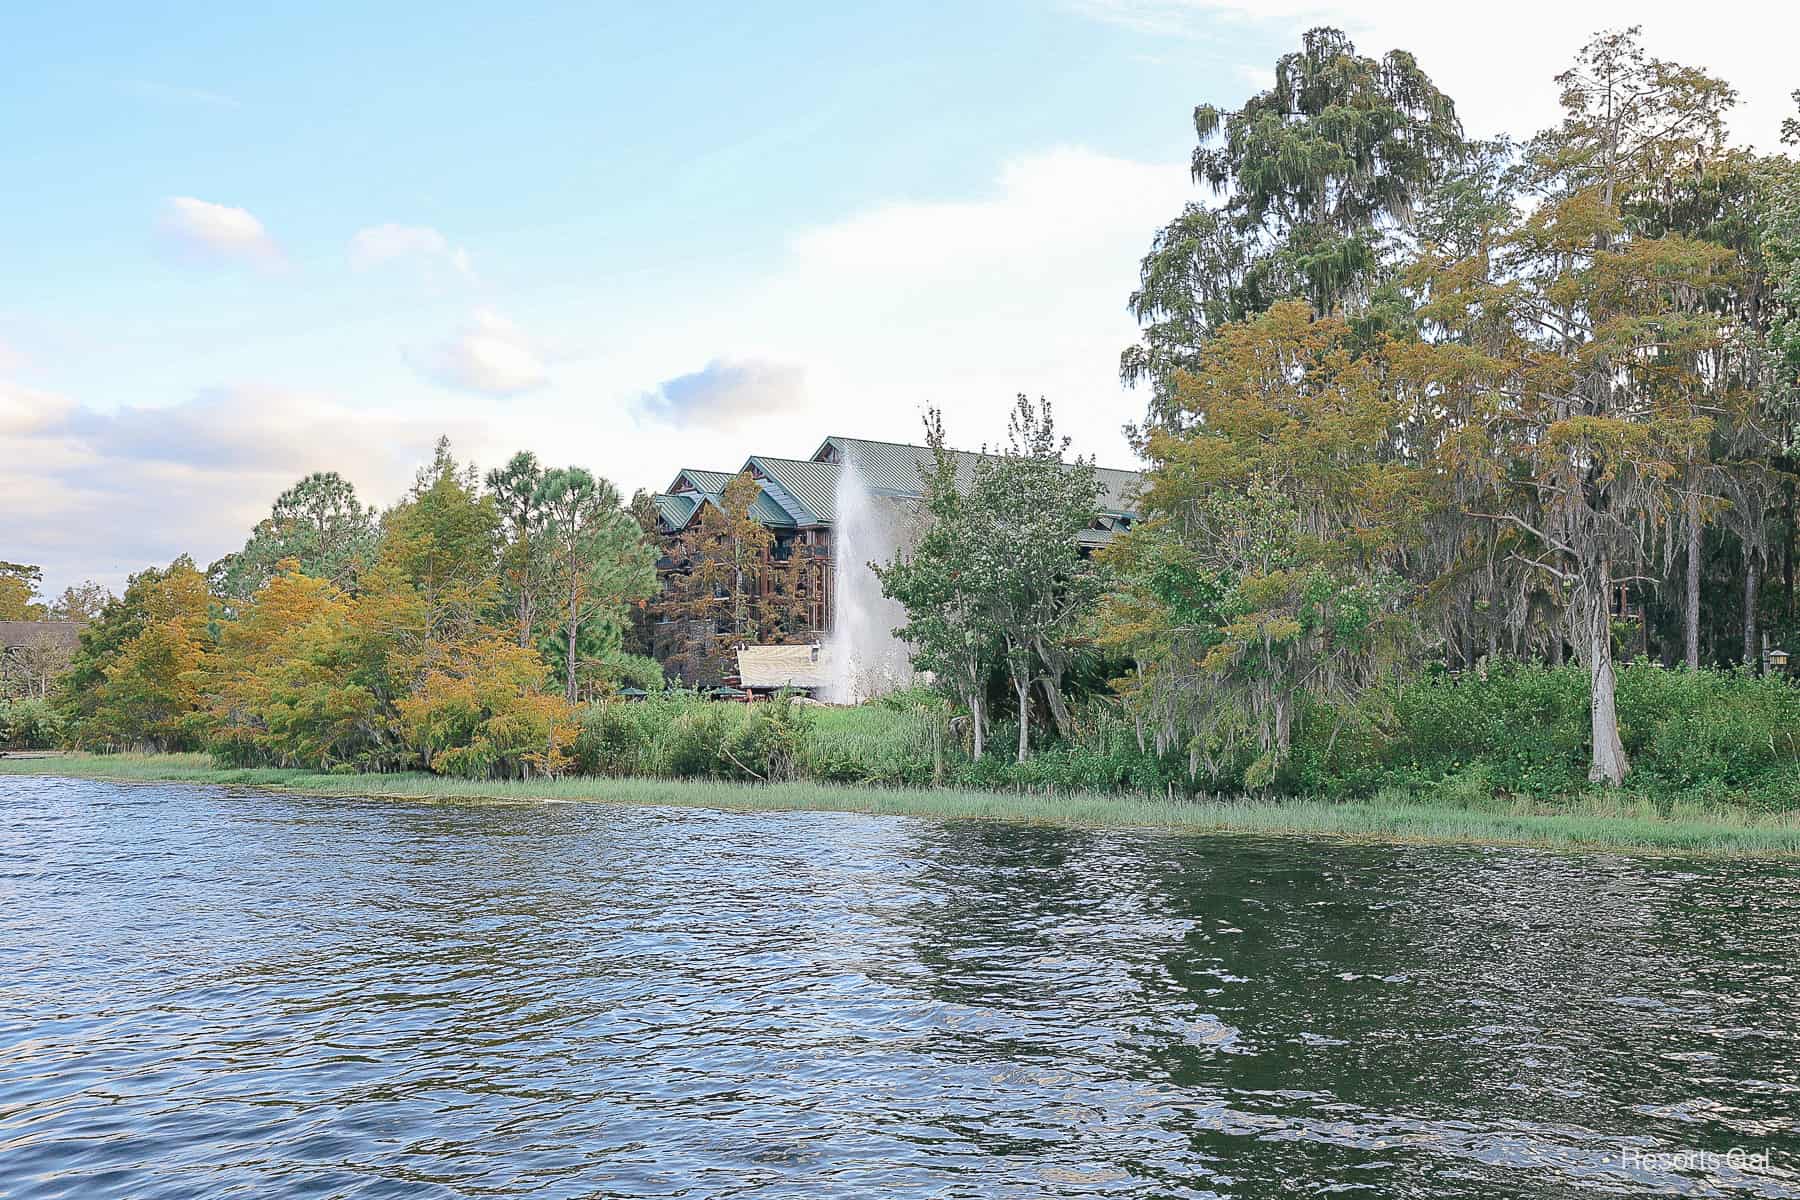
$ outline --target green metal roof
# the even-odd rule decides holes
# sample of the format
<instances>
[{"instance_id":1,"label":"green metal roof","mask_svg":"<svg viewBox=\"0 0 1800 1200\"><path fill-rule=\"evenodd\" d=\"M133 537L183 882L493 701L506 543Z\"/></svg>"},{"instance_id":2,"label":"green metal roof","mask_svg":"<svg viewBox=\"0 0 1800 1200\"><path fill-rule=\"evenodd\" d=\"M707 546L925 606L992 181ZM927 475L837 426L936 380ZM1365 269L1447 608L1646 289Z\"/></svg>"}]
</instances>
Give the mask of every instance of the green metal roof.
<instances>
[{"instance_id":1,"label":"green metal roof","mask_svg":"<svg viewBox=\"0 0 1800 1200\"><path fill-rule=\"evenodd\" d=\"M795 528L799 523L795 515L783 506L767 489L760 492L749 508L748 515L753 519L766 526L773 528Z\"/></svg>"},{"instance_id":2,"label":"green metal roof","mask_svg":"<svg viewBox=\"0 0 1800 1200\"><path fill-rule=\"evenodd\" d=\"M826 438L810 461L754 455L743 466L758 477L762 487L748 514L766 527L783 529L833 523L836 515L834 495L842 461L853 461L868 487L877 494L915 498L923 493L927 474L934 466L929 447L833 436ZM674 533L686 527L704 503L722 504L721 494L735 473L689 469L679 472L673 486L695 489L653 497L666 530ZM1111 539L1123 519L1135 515L1135 493L1142 480L1138 472L1101 468L1097 470L1102 490L1098 527L1082 534L1083 545L1100 544ZM966 479L983 455L956 450L958 476ZM837 462L819 461L826 457L837 458Z\"/></svg>"},{"instance_id":3,"label":"green metal roof","mask_svg":"<svg viewBox=\"0 0 1800 1200\"><path fill-rule=\"evenodd\" d=\"M766 493L773 496L801 525L828 524L834 519L834 493L838 472L836 465L809 461L753 456L746 462L746 469L755 471L764 481Z\"/></svg>"},{"instance_id":4,"label":"green metal roof","mask_svg":"<svg viewBox=\"0 0 1800 1200\"><path fill-rule=\"evenodd\" d=\"M922 494L927 474L934 469L933 455L929 447L828 435L813 456L815 462L829 454L843 461L853 461L869 487L876 490L909 495ZM1135 493L1142 482L1140 472L1097 467L1098 480L1101 486L1100 507L1102 512L1112 515L1135 515ZM959 478L965 479L984 455L966 451L954 451Z\"/></svg>"},{"instance_id":5,"label":"green metal roof","mask_svg":"<svg viewBox=\"0 0 1800 1200\"><path fill-rule=\"evenodd\" d=\"M694 493L668 494L655 494L652 499L657 510L660 522L669 533L683 529L703 500Z\"/></svg>"},{"instance_id":6,"label":"green metal roof","mask_svg":"<svg viewBox=\"0 0 1800 1200\"><path fill-rule=\"evenodd\" d=\"M665 532L678 532L688 526L700 508L707 504L723 509L723 497L719 493L707 492L658 493L652 497ZM772 528L792 528L797 526L796 518L773 497L765 491L759 493L750 506L748 515L762 525Z\"/></svg>"},{"instance_id":7,"label":"green metal roof","mask_svg":"<svg viewBox=\"0 0 1800 1200\"><path fill-rule=\"evenodd\" d=\"M721 494L731 480L735 477L734 473L689 468L685 468L680 471L671 485L671 491L679 490L685 480L695 491L715 495Z\"/></svg>"}]
</instances>

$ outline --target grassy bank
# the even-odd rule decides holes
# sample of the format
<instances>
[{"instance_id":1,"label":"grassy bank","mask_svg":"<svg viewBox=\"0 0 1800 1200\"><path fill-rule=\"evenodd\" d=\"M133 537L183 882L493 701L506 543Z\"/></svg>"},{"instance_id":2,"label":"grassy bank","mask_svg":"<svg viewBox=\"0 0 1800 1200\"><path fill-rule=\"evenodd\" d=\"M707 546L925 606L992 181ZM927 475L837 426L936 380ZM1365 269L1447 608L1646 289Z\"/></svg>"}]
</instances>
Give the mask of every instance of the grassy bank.
<instances>
[{"instance_id":1,"label":"grassy bank","mask_svg":"<svg viewBox=\"0 0 1800 1200\"><path fill-rule=\"evenodd\" d=\"M1537 846L1552 848L1800 856L1800 816L1697 807L1662 813L1645 801L1584 795L1556 804L1466 798L1448 790L1412 795L1389 789L1368 800L1161 800L1138 795L1054 794L931 789L857 787L807 782L761 786L709 781L583 777L524 783L458 780L422 774L348 775L264 768L217 768L203 755L124 755L0 758L0 775L46 775L132 782L178 782L259 787L317 796L455 801L534 802L552 800L697 807L731 811L833 811L948 819L967 818L1105 828L1153 828L1173 831L1325 836L1388 842Z\"/></svg>"}]
</instances>

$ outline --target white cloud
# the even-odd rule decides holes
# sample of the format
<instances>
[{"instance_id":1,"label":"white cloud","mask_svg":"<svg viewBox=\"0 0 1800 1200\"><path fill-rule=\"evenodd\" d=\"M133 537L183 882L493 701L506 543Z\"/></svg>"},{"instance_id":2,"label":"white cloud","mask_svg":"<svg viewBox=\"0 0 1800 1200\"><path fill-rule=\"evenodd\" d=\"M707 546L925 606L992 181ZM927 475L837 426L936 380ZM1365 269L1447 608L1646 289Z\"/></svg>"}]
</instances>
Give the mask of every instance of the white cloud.
<instances>
[{"instance_id":1,"label":"white cloud","mask_svg":"<svg viewBox=\"0 0 1800 1200\"><path fill-rule=\"evenodd\" d=\"M805 370L797 365L755 360L743 361L715 359L700 370L664 381L642 400L642 411L651 419L673 427L686 428L694 424L739 428L793 412L805 405Z\"/></svg>"},{"instance_id":2,"label":"white cloud","mask_svg":"<svg viewBox=\"0 0 1800 1200\"><path fill-rule=\"evenodd\" d=\"M244 261L266 266L280 262L280 250L259 219L244 209L209 202L190 197L172 197L166 202L162 224L164 233L182 247L214 259Z\"/></svg>"},{"instance_id":3,"label":"white cloud","mask_svg":"<svg viewBox=\"0 0 1800 1200\"><path fill-rule=\"evenodd\" d=\"M1120 426L1140 415L1144 399L1117 382L1117 355L1137 334L1124 305L1151 234L1194 194L1184 161L1145 164L1074 147L1019 156L997 167L991 185L971 197L885 202L792 235L779 268L736 291L698 286L684 296L678 323L651 312L629 320L555 300L526 313L527 329L494 311L477 311L441 342L407 354L409 364L451 392L388 390L406 410L365 406L345 397L248 387L204 392L179 405L102 410L14 390L0 411L0 460L29 467L0 472L0 511L19 514L24 541L11 556L42 562L54 583L92 576L116 583L128 572L188 550L202 561L236 548L277 492L310 469L338 469L377 504L394 499L445 423L460 452L491 466L519 448L600 471L624 489L663 486L681 465L733 469L752 453L806 456L827 432L916 441L923 406L942 405L955 441L971 446L1000 439L1014 394L1048 395L1066 432L1110 466L1131 461ZM369 364L345 364L342 387L364 384ZM589 348L584 356L556 350L572 336ZM490 397L514 397L500 411Z\"/></svg>"},{"instance_id":4,"label":"white cloud","mask_svg":"<svg viewBox=\"0 0 1800 1200\"><path fill-rule=\"evenodd\" d=\"M1397 47L1411 51L1438 85L1453 96L1471 134L1528 136L1558 119L1557 90L1552 81L1593 32L1641 24L1646 48L1655 56L1706 69L1738 87L1741 99L1732 122L1736 135L1766 151L1778 147L1780 120L1793 112L1789 94L1795 86L1792 47L1800 41L1800 6L1786 4L1708 8L1666 0L1595 0L1577 7L1551 0L1520 0L1507 6L1504 20L1484 20L1454 13L1433 0L1065 0L1072 11L1156 37L1206 38L1217 34L1221 22L1258 24L1296 46L1304 29L1324 23L1346 29L1363 53L1378 54ZM1195 100L1234 101L1231 95L1200 95Z\"/></svg>"},{"instance_id":5,"label":"white cloud","mask_svg":"<svg viewBox=\"0 0 1800 1200\"><path fill-rule=\"evenodd\" d=\"M32 434L55 423L73 407L72 402L55 394L0 380L0 436L10 436Z\"/></svg>"},{"instance_id":6,"label":"white cloud","mask_svg":"<svg viewBox=\"0 0 1800 1200\"><path fill-rule=\"evenodd\" d=\"M351 264L358 269L366 269L397 261L414 261L429 269L446 268L466 279L474 278L470 256L465 248L455 246L439 231L430 227L387 223L359 230L351 239L349 253Z\"/></svg>"},{"instance_id":7,"label":"white cloud","mask_svg":"<svg viewBox=\"0 0 1800 1200\"><path fill-rule=\"evenodd\" d=\"M498 397L511 396L543 386L549 380L540 348L518 325L490 309L477 310L457 332L439 344L407 355L417 371L438 384L460 391Z\"/></svg>"},{"instance_id":8,"label":"white cloud","mask_svg":"<svg viewBox=\"0 0 1800 1200\"><path fill-rule=\"evenodd\" d=\"M0 457L10 468L0 474L0 510L9 514L6 556L42 565L51 590L90 576L119 588L127 574L189 552L201 565L238 547L278 493L312 470L336 470L355 483L366 501L386 504L395 500L441 431L460 444L479 440L479 429L466 420L351 406L333 397L255 386L208 389L179 405L98 410L57 395L0 384Z\"/></svg>"},{"instance_id":9,"label":"white cloud","mask_svg":"<svg viewBox=\"0 0 1800 1200\"><path fill-rule=\"evenodd\" d=\"M1242 81L1258 91L1266 90L1272 87L1275 81L1274 71L1270 66L1264 65L1239 64L1234 68L1237 75Z\"/></svg>"}]
</instances>

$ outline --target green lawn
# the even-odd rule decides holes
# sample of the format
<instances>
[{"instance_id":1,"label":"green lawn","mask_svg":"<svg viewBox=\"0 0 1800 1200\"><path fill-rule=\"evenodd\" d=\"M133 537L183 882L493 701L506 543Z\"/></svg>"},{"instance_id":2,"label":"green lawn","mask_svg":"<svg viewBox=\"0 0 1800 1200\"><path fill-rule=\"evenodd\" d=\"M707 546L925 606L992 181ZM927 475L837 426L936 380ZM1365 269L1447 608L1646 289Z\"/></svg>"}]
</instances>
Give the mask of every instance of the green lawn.
<instances>
[{"instance_id":1,"label":"green lawn","mask_svg":"<svg viewBox=\"0 0 1800 1200\"><path fill-rule=\"evenodd\" d=\"M979 819L1103 828L1140 827L1178 831L1305 835L1407 843L1446 843L1754 855L1800 855L1800 816L1697 809L1664 816L1642 802L1581 796L1552 807L1385 794L1372 800L1340 803L1305 800L1166 800L1127 795L1047 795L943 789L894 789L803 783L767 785L651 779L574 778L523 783L462 781L427 775L338 775L279 769L218 769L203 755L59 756L0 758L0 775L48 775L134 782L184 782L261 787L302 794L357 798L528 803L551 800L700 807L732 811L834 811L947 819Z\"/></svg>"}]
</instances>

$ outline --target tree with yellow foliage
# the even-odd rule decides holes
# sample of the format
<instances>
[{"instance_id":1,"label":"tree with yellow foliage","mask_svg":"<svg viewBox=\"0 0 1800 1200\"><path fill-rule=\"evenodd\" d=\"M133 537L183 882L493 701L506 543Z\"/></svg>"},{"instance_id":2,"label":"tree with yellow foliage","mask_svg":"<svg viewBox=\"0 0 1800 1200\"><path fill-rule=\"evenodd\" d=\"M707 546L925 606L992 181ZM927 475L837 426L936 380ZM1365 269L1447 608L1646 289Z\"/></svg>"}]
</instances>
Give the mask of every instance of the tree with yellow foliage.
<instances>
[{"instance_id":1,"label":"tree with yellow foliage","mask_svg":"<svg viewBox=\"0 0 1800 1200\"><path fill-rule=\"evenodd\" d=\"M199 745L204 729L198 675L213 642L209 625L211 600L205 578L184 555L163 572L147 572L133 579L114 628L100 633L123 633L114 652L96 660L86 633L77 654L77 673L86 665L88 678L96 674L76 736L85 744L113 748L144 746L158 750L190 749Z\"/></svg>"},{"instance_id":2,"label":"tree with yellow foliage","mask_svg":"<svg viewBox=\"0 0 1800 1200\"><path fill-rule=\"evenodd\" d=\"M1290 300L1249 322L1222 328L1202 350L1194 373L1179 376L1166 419L1141 444L1149 463L1140 524L1105 554L1125 580L1102 619L1103 640L1135 657L1139 669L1123 686L1162 750L1186 749L1193 770L1218 774L1248 740L1255 748L1243 778L1252 788L1270 784L1285 762L1308 701L1351 701L1396 662L1413 628L1405 609L1408 591L1395 568L1427 509L1427 477L1408 453L1406 397L1389 380L1382 355L1361 355L1353 329L1338 317L1315 318L1306 303Z\"/></svg>"},{"instance_id":3,"label":"tree with yellow foliage","mask_svg":"<svg viewBox=\"0 0 1800 1200\"><path fill-rule=\"evenodd\" d=\"M199 680L210 720L208 744L213 754L233 762L272 762L282 766L331 766L335 750L342 750L339 720L322 720L320 689L335 693L342 688L328 648L340 640L352 603L330 582L301 573L297 560L287 559L276 565L275 574L240 608L236 619L222 625L217 651L210 656ZM366 713L369 704L354 704L351 708Z\"/></svg>"},{"instance_id":4,"label":"tree with yellow foliage","mask_svg":"<svg viewBox=\"0 0 1800 1200\"><path fill-rule=\"evenodd\" d=\"M411 693L397 702L399 726L408 744L418 752L426 770L469 778L555 776L566 768L577 728L572 709L561 697L546 692L550 674L539 656L496 631L490 636L451 647L424 671Z\"/></svg>"}]
</instances>

